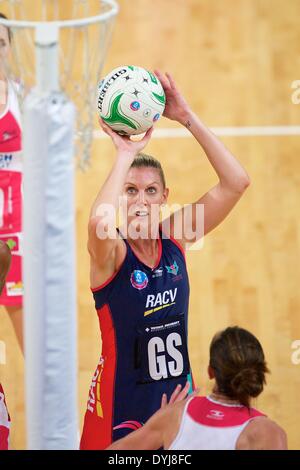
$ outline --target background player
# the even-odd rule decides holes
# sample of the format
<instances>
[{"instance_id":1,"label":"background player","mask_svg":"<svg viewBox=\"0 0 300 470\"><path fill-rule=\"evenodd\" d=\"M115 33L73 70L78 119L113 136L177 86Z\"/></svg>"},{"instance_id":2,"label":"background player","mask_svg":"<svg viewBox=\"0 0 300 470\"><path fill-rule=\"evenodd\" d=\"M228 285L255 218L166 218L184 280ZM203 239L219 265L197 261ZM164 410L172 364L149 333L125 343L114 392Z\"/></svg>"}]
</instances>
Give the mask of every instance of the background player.
<instances>
[{"instance_id":1,"label":"background player","mask_svg":"<svg viewBox=\"0 0 300 470\"><path fill-rule=\"evenodd\" d=\"M0 382L0 450L8 450L9 437L10 419L7 408L6 404L4 391ZM5 284L5 279L10 267L11 261L11 254L7 244L0 240L0 296Z\"/></svg>"},{"instance_id":2,"label":"background player","mask_svg":"<svg viewBox=\"0 0 300 470\"><path fill-rule=\"evenodd\" d=\"M110 450L126 449L131 450L154 450L162 447L173 450L287 450L287 436L280 426L255 409L251 407L251 399L257 397L262 393L265 382L265 375L268 371L262 347L256 337L246 330L238 327L230 327L214 336L210 346L210 361L208 369L209 378L215 380L213 393L207 397L202 396L189 398L164 408L156 413L143 427L111 445Z\"/></svg>"},{"instance_id":3,"label":"background player","mask_svg":"<svg viewBox=\"0 0 300 470\"><path fill-rule=\"evenodd\" d=\"M21 235L22 225L21 215L22 203L21 195L22 175L21 134L20 112L17 93L21 90L18 84L7 78L7 64L10 51L12 38L10 30L0 24L0 149L0 240L8 242L12 252L12 264L0 300L0 305L5 307L13 324L19 344L23 351L22 298L23 294L22 273L22 239ZM4 14L0 14L0 18L6 18Z\"/></svg>"}]
</instances>

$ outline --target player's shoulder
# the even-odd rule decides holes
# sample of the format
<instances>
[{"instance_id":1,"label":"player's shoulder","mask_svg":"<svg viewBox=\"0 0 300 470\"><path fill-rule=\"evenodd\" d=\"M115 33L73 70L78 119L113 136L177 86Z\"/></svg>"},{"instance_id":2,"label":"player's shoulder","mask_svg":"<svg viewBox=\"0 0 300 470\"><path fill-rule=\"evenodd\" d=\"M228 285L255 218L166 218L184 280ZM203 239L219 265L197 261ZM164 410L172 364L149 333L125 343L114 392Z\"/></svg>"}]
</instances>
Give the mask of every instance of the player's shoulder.
<instances>
[{"instance_id":1,"label":"player's shoulder","mask_svg":"<svg viewBox=\"0 0 300 470\"><path fill-rule=\"evenodd\" d=\"M265 416L258 416L250 421L239 438L237 444L237 449L277 450L282 450L287 449L287 436L285 431L277 423Z\"/></svg>"}]
</instances>

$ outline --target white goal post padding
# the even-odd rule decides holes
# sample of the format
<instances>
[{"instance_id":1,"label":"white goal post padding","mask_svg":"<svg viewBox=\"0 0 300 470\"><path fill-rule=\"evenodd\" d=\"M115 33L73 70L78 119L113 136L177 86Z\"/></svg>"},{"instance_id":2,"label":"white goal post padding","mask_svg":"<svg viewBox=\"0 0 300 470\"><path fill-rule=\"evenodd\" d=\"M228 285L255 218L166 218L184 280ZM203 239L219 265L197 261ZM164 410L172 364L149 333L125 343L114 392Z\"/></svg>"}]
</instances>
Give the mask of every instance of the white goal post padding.
<instances>
[{"instance_id":1,"label":"white goal post padding","mask_svg":"<svg viewBox=\"0 0 300 470\"><path fill-rule=\"evenodd\" d=\"M24 260L25 354L26 380L27 445L28 449L78 449L77 402L77 342L75 241L74 188L74 143L75 107L61 92L42 93L34 88L26 98L24 108L24 124L23 144L24 154Z\"/></svg>"}]
</instances>

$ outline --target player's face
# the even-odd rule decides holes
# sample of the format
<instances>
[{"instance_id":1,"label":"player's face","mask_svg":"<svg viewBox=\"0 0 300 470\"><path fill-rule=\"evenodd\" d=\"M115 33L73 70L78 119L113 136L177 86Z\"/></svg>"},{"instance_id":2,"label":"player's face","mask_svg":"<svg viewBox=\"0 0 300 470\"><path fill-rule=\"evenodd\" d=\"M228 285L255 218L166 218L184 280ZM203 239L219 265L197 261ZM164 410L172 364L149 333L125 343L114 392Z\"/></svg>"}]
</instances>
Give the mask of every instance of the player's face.
<instances>
[{"instance_id":1,"label":"player's face","mask_svg":"<svg viewBox=\"0 0 300 470\"><path fill-rule=\"evenodd\" d=\"M151 226L159 222L160 208L162 204L166 203L168 194L168 189L163 187L163 183L158 170L150 167L144 167L140 168L131 168L128 173L124 187L123 194L123 210L127 215L127 225L142 226Z\"/></svg>"}]
</instances>

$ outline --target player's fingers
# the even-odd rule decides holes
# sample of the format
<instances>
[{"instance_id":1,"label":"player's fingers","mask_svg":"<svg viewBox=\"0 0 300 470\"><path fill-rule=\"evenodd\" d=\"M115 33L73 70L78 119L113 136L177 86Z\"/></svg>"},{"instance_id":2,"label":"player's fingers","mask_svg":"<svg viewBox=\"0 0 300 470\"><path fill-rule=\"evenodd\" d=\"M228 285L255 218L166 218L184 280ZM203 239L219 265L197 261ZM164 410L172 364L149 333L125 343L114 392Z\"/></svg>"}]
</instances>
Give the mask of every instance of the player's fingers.
<instances>
[{"instance_id":1,"label":"player's fingers","mask_svg":"<svg viewBox=\"0 0 300 470\"><path fill-rule=\"evenodd\" d=\"M185 399L188 394L190 386L190 383L187 381L184 387L177 396L175 401L178 402L176 401L180 401L184 399Z\"/></svg>"},{"instance_id":2,"label":"player's fingers","mask_svg":"<svg viewBox=\"0 0 300 470\"><path fill-rule=\"evenodd\" d=\"M178 384L174 391L173 392L170 398L169 403L170 404L175 402L177 397L180 392L182 388L181 384Z\"/></svg>"},{"instance_id":3,"label":"player's fingers","mask_svg":"<svg viewBox=\"0 0 300 470\"><path fill-rule=\"evenodd\" d=\"M162 396L161 403L161 408L164 408L167 404L167 396L165 392Z\"/></svg>"},{"instance_id":4,"label":"player's fingers","mask_svg":"<svg viewBox=\"0 0 300 470\"><path fill-rule=\"evenodd\" d=\"M159 79L164 89L169 89L171 88L170 84L168 80L160 71L156 70L154 72L155 74Z\"/></svg>"},{"instance_id":5,"label":"player's fingers","mask_svg":"<svg viewBox=\"0 0 300 470\"><path fill-rule=\"evenodd\" d=\"M168 79L172 89L176 90L177 92L178 90L178 89L174 80L171 74L167 72L166 71L166 75Z\"/></svg>"},{"instance_id":6,"label":"player's fingers","mask_svg":"<svg viewBox=\"0 0 300 470\"><path fill-rule=\"evenodd\" d=\"M147 130L145 135L142 140L146 140L146 141L150 139L154 130L154 129L153 125L151 128Z\"/></svg>"},{"instance_id":7,"label":"player's fingers","mask_svg":"<svg viewBox=\"0 0 300 470\"><path fill-rule=\"evenodd\" d=\"M110 127L100 118L99 119L99 123L102 129L106 134L111 135L111 131L112 131Z\"/></svg>"}]
</instances>

